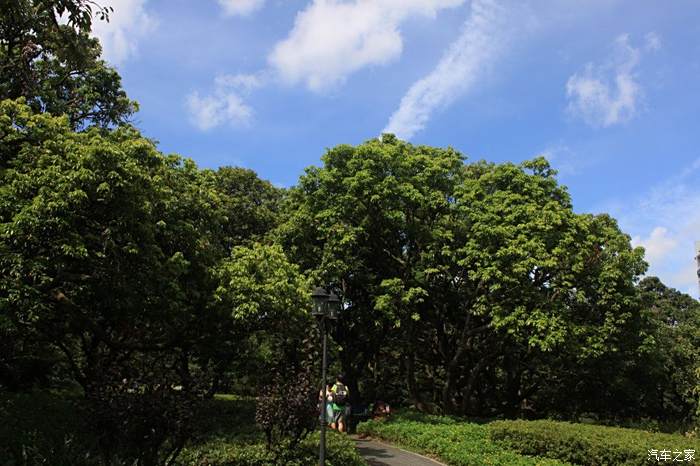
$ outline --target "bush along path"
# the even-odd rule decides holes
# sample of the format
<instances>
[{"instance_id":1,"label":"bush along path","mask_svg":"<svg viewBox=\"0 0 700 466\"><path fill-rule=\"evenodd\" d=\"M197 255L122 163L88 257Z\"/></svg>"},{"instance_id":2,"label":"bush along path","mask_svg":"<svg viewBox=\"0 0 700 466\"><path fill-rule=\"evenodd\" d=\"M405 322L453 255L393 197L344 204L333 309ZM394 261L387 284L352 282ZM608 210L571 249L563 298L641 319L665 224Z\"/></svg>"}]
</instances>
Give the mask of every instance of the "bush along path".
<instances>
[{"instance_id":1,"label":"bush along path","mask_svg":"<svg viewBox=\"0 0 700 466\"><path fill-rule=\"evenodd\" d=\"M358 433L389 442L397 446L437 458L448 466L472 466L495 465L524 466L561 466L571 464L560 460L524 455L506 448L490 439L488 425L469 422L445 416L434 416L408 411L396 413L389 421L369 421L358 426Z\"/></svg>"},{"instance_id":2,"label":"bush along path","mask_svg":"<svg viewBox=\"0 0 700 466\"><path fill-rule=\"evenodd\" d=\"M438 458L449 466L503 465L530 466L578 465L587 466L640 466L668 462L695 465L699 464L700 441L697 437L674 434L653 433L642 430L544 420L533 421L517 420L477 423L446 416L433 416L403 410L388 421L372 421L358 425L358 432L387 441L405 448Z\"/></svg>"}]
</instances>

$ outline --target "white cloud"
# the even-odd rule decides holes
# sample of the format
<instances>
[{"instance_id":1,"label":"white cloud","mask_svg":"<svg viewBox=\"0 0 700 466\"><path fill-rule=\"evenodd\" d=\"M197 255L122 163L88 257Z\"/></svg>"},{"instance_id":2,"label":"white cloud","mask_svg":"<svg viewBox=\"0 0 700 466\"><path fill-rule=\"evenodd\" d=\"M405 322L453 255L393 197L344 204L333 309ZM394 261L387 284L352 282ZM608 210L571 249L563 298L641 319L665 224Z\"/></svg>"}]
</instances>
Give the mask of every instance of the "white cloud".
<instances>
[{"instance_id":1,"label":"white cloud","mask_svg":"<svg viewBox=\"0 0 700 466\"><path fill-rule=\"evenodd\" d=\"M646 50L651 51L657 51L661 49L662 44L661 37L657 33L652 31L646 34L645 37L646 44L645 45Z\"/></svg>"},{"instance_id":2,"label":"white cloud","mask_svg":"<svg viewBox=\"0 0 700 466\"><path fill-rule=\"evenodd\" d=\"M465 0L315 0L296 16L294 27L288 37L277 44L268 58L270 66L289 84L304 82L309 89L319 92L329 89L343 82L348 75L366 66L385 64L399 57L403 48L400 26L406 19L415 16L435 17L439 10L462 5Z\"/></svg>"},{"instance_id":3,"label":"white cloud","mask_svg":"<svg viewBox=\"0 0 700 466\"><path fill-rule=\"evenodd\" d=\"M615 53L608 65L596 66L590 63L586 66L583 72L572 75L567 82L566 89L569 105L568 109L571 114L581 118L593 127L607 127L631 120L637 113L643 94L635 73L641 57L640 50L630 45L628 35L624 34L618 37L615 42Z\"/></svg>"},{"instance_id":4,"label":"white cloud","mask_svg":"<svg viewBox=\"0 0 700 466\"><path fill-rule=\"evenodd\" d=\"M247 105L235 94L218 95L201 97L198 92L194 92L187 97L187 106L190 113L190 119L193 124L203 131L209 130L226 122L236 125L247 124L252 116L252 109Z\"/></svg>"},{"instance_id":5,"label":"white cloud","mask_svg":"<svg viewBox=\"0 0 700 466\"><path fill-rule=\"evenodd\" d=\"M700 176L700 158L679 174L654 187L643 198L622 207L614 208L612 213L619 218L620 223L624 230L631 232L634 236L632 240L633 245L646 247L646 259L650 266L647 275L659 276L668 285L697 297L698 291L697 278L694 265L694 242L700 240L700 193L697 189L697 180Z\"/></svg>"},{"instance_id":6,"label":"white cloud","mask_svg":"<svg viewBox=\"0 0 700 466\"><path fill-rule=\"evenodd\" d=\"M669 236L669 232L667 228L661 226L657 226L652 231L648 237L643 239L638 236L632 237L632 245L635 247L640 246L644 247L646 257L648 261L656 263L665 259L668 253L672 251L678 244L677 239Z\"/></svg>"},{"instance_id":7,"label":"white cloud","mask_svg":"<svg viewBox=\"0 0 700 466\"><path fill-rule=\"evenodd\" d=\"M108 3L114 10L109 16L109 22L97 20L93 20L93 33L101 42L103 49L103 57L112 64L119 65L137 53L139 42L155 29L157 22L154 18L145 8L146 0L112 0Z\"/></svg>"},{"instance_id":8,"label":"white cloud","mask_svg":"<svg viewBox=\"0 0 700 466\"><path fill-rule=\"evenodd\" d=\"M237 75L218 75L214 81L214 90L211 95L201 96L199 92L195 91L188 95L186 99L186 106L190 116L190 122L200 130L205 131L226 124L236 127L246 126L250 124L253 116L253 108L244 102L243 97L253 90L263 85L263 76L257 75L235 74Z\"/></svg>"},{"instance_id":9,"label":"white cloud","mask_svg":"<svg viewBox=\"0 0 700 466\"><path fill-rule=\"evenodd\" d=\"M223 9L225 14L228 16L246 16L261 8L266 0L217 0Z\"/></svg>"},{"instance_id":10,"label":"white cloud","mask_svg":"<svg viewBox=\"0 0 700 466\"><path fill-rule=\"evenodd\" d=\"M234 75L228 74L218 75L215 79L215 85L220 88L228 88L248 92L262 86L264 82L265 78L263 74L236 74Z\"/></svg>"},{"instance_id":11,"label":"white cloud","mask_svg":"<svg viewBox=\"0 0 700 466\"><path fill-rule=\"evenodd\" d=\"M471 12L463 27L463 31L457 40L452 43L433 71L425 77L414 83L402 99L398 109L393 114L383 132L393 133L404 139L410 138L424 127L434 111L449 104L473 87L486 69L499 57L508 37L507 12L492 0L473 0L471 8Z\"/></svg>"}]
</instances>

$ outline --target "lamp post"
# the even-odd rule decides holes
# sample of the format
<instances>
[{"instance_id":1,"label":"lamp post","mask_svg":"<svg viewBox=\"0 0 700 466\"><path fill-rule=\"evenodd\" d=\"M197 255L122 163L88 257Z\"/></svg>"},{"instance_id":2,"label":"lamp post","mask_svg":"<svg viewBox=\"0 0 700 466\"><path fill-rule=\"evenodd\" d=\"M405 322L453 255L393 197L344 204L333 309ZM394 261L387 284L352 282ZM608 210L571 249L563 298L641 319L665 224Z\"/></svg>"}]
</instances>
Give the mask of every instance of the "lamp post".
<instances>
[{"instance_id":1,"label":"lamp post","mask_svg":"<svg viewBox=\"0 0 700 466\"><path fill-rule=\"evenodd\" d=\"M333 293L329 294L326 290L320 287L316 287L312 293L313 307L312 314L318 320L322 335L322 405L320 438L319 463L320 466L325 466L326 434L327 417L326 413L327 403L327 378L326 374L327 366L327 319L334 320L338 319L341 303L339 297Z\"/></svg>"}]
</instances>

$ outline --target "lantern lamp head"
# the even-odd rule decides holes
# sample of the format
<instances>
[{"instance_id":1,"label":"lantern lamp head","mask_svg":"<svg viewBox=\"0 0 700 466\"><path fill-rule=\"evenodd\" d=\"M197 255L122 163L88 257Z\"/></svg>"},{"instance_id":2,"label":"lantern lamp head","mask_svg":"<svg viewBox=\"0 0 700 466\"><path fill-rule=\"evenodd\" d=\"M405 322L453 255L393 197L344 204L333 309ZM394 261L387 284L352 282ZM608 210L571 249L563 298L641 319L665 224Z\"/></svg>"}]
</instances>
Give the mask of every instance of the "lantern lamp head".
<instances>
[{"instance_id":1,"label":"lantern lamp head","mask_svg":"<svg viewBox=\"0 0 700 466\"><path fill-rule=\"evenodd\" d=\"M329 298L329 296L325 289L320 287L316 287L313 291L311 296L313 301L312 315L318 317L322 317L326 315L326 304Z\"/></svg>"},{"instance_id":2,"label":"lantern lamp head","mask_svg":"<svg viewBox=\"0 0 700 466\"><path fill-rule=\"evenodd\" d=\"M339 298L335 293L331 293L328 297L327 303L328 305L328 317L333 320L337 320L339 316L341 308L341 302Z\"/></svg>"}]
</instances>

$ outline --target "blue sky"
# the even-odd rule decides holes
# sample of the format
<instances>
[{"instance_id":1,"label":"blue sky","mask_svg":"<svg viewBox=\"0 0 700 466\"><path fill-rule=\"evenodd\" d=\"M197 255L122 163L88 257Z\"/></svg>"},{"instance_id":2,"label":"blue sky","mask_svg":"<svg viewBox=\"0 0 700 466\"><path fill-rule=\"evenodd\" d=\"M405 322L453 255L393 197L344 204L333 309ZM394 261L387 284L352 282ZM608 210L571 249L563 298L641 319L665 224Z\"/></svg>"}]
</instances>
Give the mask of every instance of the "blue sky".
<instances>
[{"instance_id":1,"label":"blue sky","mask_svg":"<svg viewBox=\"0 0 700 466\"><path fill-rule=\"evenodd\" d=\"M245 166L279 186L293 186L305 167L317 163L325 149L341 143L357 144L388 131L414 143L454 147L472 160L520 161L544 154L559 171L559 180L570 189L576 212L611 213L636 244L646 247L650 273L682 291L699 296L693 258L695 241L700 239L700 3L695 1L539 0L103 0L115 9L109 24L97 24L96 33L103 43L106 58L120 70L128 94L142 105L135 122L145 135L159 141L159 149L193 158L202 167Z\"/></svg>"}]
</instances>

